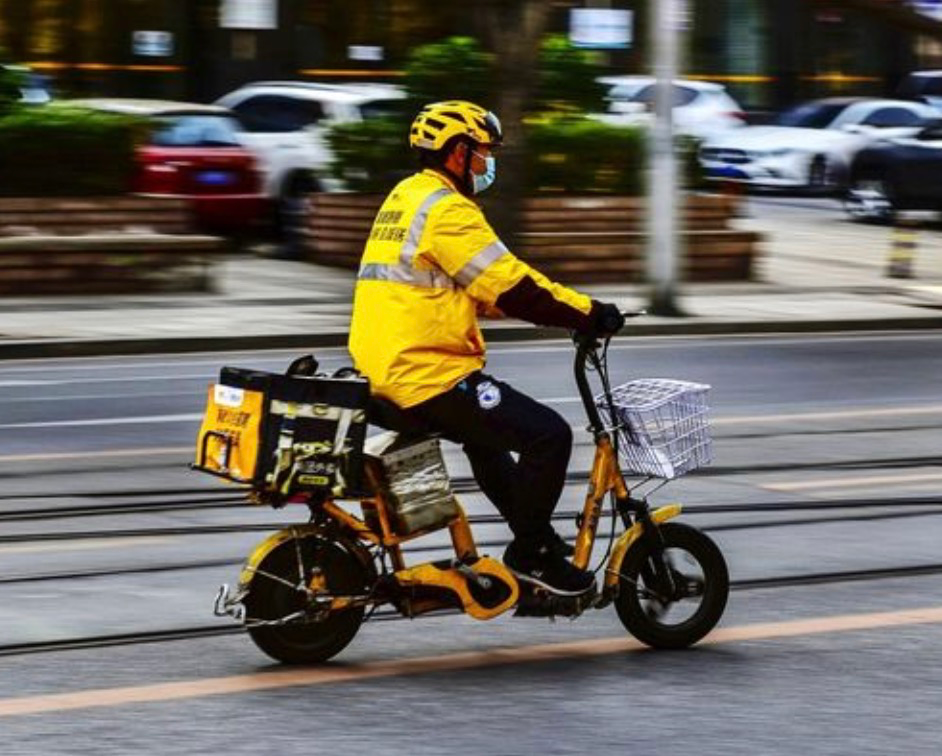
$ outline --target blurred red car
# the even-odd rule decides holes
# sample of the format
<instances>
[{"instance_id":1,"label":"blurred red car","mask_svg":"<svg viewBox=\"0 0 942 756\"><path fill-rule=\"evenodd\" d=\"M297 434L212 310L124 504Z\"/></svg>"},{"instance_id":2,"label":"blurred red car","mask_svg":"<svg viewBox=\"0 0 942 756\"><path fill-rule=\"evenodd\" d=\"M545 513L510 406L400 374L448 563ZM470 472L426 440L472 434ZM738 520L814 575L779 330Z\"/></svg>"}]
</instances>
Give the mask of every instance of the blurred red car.
<instances>
[{"instance_id":1,"label":"blurred red car","mask_svg":"<svg viewBox=\"0 0 942 756\"><path fill-rule=\"evenodd\" d=\"M97 110L140 116L149 119L154 125L149 144L140 146L131 190L138 194L179 197L191 200L196 225L202 230L226 234L244 234L262 220L265 200L261 187L262 181L255 157L241 145L237 136L243 127L229 109L219 106L157 100L101 98L71 101L71 105Z\"/></svg>"}]
</instances>

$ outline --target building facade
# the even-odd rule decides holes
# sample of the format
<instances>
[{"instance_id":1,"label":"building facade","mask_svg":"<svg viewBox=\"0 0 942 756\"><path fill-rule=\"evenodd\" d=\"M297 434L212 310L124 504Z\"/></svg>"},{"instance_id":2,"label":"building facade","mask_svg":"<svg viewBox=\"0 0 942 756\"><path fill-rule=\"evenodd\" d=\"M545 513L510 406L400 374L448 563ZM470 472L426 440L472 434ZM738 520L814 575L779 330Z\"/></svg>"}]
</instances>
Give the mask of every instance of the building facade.
<instances>
[{"instance_id":1,"label":"building facade","mask_svg":"<svg viewBox=\"0 0 942 756\"><path fill-rule=\"evenodd\" d=\"M411 47L452 34L481 35L473 2L435 3L425 0L31 0L0 0L0 45L8 59L27 63L53 78L57 91L68 96L99 94L183 98L206 102L246 81L279 78L395 80ZM685 75L724 82L749 110L776 110L799 100L831 94L887 94L906 71L942 65L942 23L901 0L688 0L683 69ZM587 6L630 9L634 15L634 39L629 49L611 51L604 56L611 72L645 72L647 56L647 0L546 0L552 4L551 31L567 31L570 8Z\"/></svg>"}]
</instances>

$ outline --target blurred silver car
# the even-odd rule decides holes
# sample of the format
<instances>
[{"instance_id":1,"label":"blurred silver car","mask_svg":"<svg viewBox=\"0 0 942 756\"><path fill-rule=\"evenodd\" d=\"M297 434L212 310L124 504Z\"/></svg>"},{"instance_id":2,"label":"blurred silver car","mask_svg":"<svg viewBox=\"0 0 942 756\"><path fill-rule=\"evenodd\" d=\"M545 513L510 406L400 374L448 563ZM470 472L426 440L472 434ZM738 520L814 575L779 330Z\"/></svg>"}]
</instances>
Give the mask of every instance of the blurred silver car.
<instances>
[{"instance_id":1,"label":"blurred silver car","mask_svg":"<svg viewBox=\"0 0 942 756\"><path fill-rule=\"evenodd\" d=\"M850 164L857 152L877 138L907 136L915 133L928 122L939 116L939 112L926 104L899 100L855 98L829 98L804 103L782 113L772 125L747 127L732 134L717 135L705 141L698 156L708 179L740 182L758 187L823 191L845 186Z\"/></svg>"}]
</instances>

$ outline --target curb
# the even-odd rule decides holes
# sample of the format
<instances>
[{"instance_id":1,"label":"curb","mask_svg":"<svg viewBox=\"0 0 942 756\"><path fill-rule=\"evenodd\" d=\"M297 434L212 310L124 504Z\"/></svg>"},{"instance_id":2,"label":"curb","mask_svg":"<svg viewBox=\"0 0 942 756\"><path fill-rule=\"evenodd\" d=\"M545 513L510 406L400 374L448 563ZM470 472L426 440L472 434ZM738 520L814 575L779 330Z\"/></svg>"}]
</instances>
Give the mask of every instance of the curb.
<instances>
[{"instance_id":1,"label":"curb","mask_svg":"<svg viewBox=\"0 0 942 756\"><path fill-rule=\"evenodd\" d=\"M174 338L37 340L0 342L0 360L162 354L289 349L333 348L347 346L347 331L338 331L315 334L285 334L269 336L206 336ZM942 329L942 315L935 316L880 319L748 321L703 321L679 319L671 322L643 323L629 323L622 337L698 336L717 336L730 335L921 330ZM522 325L482 329L488 343L500 343L567 338L567 332L559 329Z\"/></svg>"}]
</instances>

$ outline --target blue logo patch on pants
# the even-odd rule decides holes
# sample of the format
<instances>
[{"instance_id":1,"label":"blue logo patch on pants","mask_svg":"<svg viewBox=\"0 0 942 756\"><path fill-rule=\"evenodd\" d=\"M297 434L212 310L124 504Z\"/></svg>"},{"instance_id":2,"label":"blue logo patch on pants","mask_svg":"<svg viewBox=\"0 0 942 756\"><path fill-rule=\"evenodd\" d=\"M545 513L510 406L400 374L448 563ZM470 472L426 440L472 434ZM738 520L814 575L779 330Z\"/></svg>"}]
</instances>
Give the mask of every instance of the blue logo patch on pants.
<instances>
[{"instance_id":1,"label":"blue logo patch on pants","mask_svg":"<svg viewBox=\"0 0 942 756\"><path fill-rule=\"evenodd\" d=\"M490 381L483 381L476 386L477 395L479 406L483 409L491 409L499 405L501 401L501 394L498 386Z\"/></svg>"}]
</instances>

